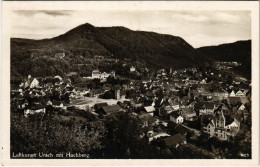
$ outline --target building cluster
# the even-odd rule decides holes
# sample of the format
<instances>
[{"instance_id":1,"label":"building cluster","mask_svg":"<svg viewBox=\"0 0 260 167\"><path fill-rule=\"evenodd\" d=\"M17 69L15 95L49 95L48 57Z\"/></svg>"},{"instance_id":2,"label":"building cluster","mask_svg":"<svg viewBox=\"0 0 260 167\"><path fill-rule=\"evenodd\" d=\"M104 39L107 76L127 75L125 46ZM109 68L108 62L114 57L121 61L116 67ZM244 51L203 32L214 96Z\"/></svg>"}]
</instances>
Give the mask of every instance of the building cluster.
<instances>
[{"instance_id":1,"label":"building cluster","mask_svg":"<svg viewBox=\"0 0 260 167\"><path fill-rule=\"evenodd\" d=\"M113 70L111 73L107 73L105 72L101 73L98 69L92 71L92 76L88 78L97 79L103 79L101 80L108 78L109 76L114 77L115 77L115 73Z\"/></svg>"},{"instance_id":2,"label":"building cluster","mask_svg":"<svg viewBox=\"0 0 260 167\"><path fill-rule=\"evenodd\" d=\"M56 76L48 80L47 78L34 78L30 76L23 81L18 89L12 90L12 101L16 99L18 101L17 106L19 109L24 111L24 117L36 113L45 113L48 105L65 110L71 105L83 110L87 109L97 116L105 116L117 112L129 112L140 119L144 130L142 137L147 137L150 142L161 137L167 146L172 147L177 147L182 144L187 144L187 133L190 133L192 138L197 138L203 133L207 134L209 138L214 136L221 140L228 140L236 135L240 130L241 124L250 121L251 109L251 92L250 83L236 80L231 83L226 83L222 76L222 70L212 71L202 71L196 68L188 68L181 70L164 69L162 68L150 72L148 76L144 77L140 80L134 79L129 79L129 83L118 85L104 84L100 89L92 89L87 85L83 87L74 86L69 77L65 78ZM109 76L116 77L114 71L109 74L94 70L92 73L92 78L103 79ZM138 70L132 65L129 70L132 74ZM175 133L169 133L172 129ZM145 73L151 70L147 69ZM169 126L170 123L175 126ZM109 99L104 98L109 96Z\"/></svg>"}]
</instances>

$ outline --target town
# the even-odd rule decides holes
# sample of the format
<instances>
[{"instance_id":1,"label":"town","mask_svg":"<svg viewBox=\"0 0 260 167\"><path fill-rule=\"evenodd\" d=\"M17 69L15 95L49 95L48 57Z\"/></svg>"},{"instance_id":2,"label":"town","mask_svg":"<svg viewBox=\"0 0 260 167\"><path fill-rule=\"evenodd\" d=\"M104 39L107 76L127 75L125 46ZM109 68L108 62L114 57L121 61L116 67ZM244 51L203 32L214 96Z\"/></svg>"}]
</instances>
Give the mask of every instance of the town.
<instances>
[{"instance_id":1,"label":"town","mask_svg":"<svg viewBox=\"0 0 260 167\"><path fill-rule=\"evenodd\" d=\"M86 122L93 120L97 122L101 122L108 117L114 114L120 113L124 113L139 120L141 131L139 138L146 138L147 145L153 145L167 153L168 157L172 157L178 149L188 147L195 152L202 158L249 158L251 154L251 149L243 148L236 148L235 156L232 154L229 142L232 142L241 135L239 143L251 142L251 81L236 74L232 70L233 67L241 65L236 62L221 62L217 61L211 66L200 68L193 67L180 69L166 68L157 68L148 67L137 62L126 59L121 60L99 56L95 56L95 61L100 62L106 61L111 63L120 67L121 73L116 70L101 70L101 65L97 66L88 76L81 76L76 72L72 71L63 76L58 75L45 77L37 77L29 75L22 80L19 85L11 85L11 113L19 115L20 119L28 120L35 115L39 115L41 119L51 112L59 120L79 122L79 127ZM56 54L56 59L63 59L66 54ZM213 144L215 148L207 148L212 146L206 145L210 140ZM185 155L180 156L175 158L185 158ZM219 146L215 143L226 143ZM88 64L80 64L80 66L88 66Z\"/></svg>"}]
</instances>

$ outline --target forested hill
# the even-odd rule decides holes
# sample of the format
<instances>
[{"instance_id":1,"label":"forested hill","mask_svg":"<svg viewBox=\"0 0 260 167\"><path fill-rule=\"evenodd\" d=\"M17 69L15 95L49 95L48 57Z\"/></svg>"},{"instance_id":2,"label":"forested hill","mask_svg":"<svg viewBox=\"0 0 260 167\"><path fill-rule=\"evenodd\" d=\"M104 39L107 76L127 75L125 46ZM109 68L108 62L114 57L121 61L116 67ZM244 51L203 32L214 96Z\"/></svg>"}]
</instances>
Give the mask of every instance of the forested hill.
<instances>
[{"instance_id":1,"label":"forested hill","mask_svg":"<svg viewBox=\"0 0 260 167\"><path fill-rule=\"evenodd\" d=\"M36 40L12 38L11 41L11 52L12 74L24 76L28 70L31 71L43 70L44 68L48 68L52 65L53 71L61 71L65 68L69 69L74 62L82 62L81 58L87 57L90 58L94 55L101 55L120 59L129 58L134 61L138 60L140 61L144 61L151 66L160 66L178 68L189 67L199 65L204 65L206 58L198 55L197 51L193 47L180 37L170 35L160 34L152 32L137 31L133 31L124 27L95 27L89 24L83 24L73 29L62 35L50 39ZM66 53L66 57L58 63L54 58L55 53ZM34 59L45 59L40 61ZM52 60L45 60L49 58L53 58ZM50 61L50 63L45 63L45 61Z\"/></svg>"},{"instance_id":2,"label":"forested hill","mask_svg":"<svg viewBox=\"0 0 260 167\"><path fill-rule=\"evenodd\" d=\"M246 40L248 41L238 41L233 43L229 43L216 46L209 46L198 48L197 50L202 53L207 55L210 58L214 60L225 61L235 61L243 63L244 62L247 60L251 60L251 40Z\"/></svg>"},{"instance_id":3,"label":"forested hill","mask_svg":"<svg viewBox=\"0 0 260 167\"><path fill-rule=\"evenodd\" d=\"M247 40L245 41L239 41L232 43L224 44L216 46L211 46L203 47L196 49L199 53L200 54L205 56L214 61L226 61L228 62L235 61L243 64L235 69L237 72L247 78L251 78L251 40Z\"/></svg>"}]
</instances>

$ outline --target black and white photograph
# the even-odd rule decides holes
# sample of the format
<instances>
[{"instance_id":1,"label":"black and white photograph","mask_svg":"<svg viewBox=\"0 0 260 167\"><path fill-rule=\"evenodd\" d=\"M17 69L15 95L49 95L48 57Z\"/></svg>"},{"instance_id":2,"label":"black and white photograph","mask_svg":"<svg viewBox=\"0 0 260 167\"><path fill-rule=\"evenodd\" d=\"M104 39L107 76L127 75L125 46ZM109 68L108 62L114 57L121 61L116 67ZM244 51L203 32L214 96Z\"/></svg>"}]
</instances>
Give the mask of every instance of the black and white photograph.
<instances>
[{"instance_id":1,"label":"black and white photograph","mask_svg":"<svg viewBox=\"0 0 260 167\"><path fill-rule=\"evenodd\" d=\"M29 9L31 10L10 10L10 17L10 106L10 134L9 159L172 159L252 159L252 53L252 12L247 10L119 10L47 10Z\"/></svg>"}]
</instances>

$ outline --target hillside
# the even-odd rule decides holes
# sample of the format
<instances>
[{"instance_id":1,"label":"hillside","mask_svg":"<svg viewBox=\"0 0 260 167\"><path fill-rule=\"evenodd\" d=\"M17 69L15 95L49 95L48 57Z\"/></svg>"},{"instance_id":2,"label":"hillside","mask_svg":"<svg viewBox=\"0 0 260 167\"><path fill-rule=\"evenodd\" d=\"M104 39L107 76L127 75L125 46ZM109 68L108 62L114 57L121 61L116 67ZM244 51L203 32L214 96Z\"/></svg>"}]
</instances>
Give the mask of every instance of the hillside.
<instances>
[{"instance_id":1,"label":"hillside","mask_svg":"<svg viewBox=\"0 0 260 167\"><path fill-rule=\"evenodd\" d=\"M239 41L232 43L224 44L216 46L209 46L198 48L196 49L200 52L207 55L210 58L214 60L225 61L235 61L243 63L244 62L247 60L251 60L251 40L246 40L248 41Z\"/></svg>"},{"instance_id":2,"label":"hillside","mask_svg":"<svg viewBox=\"0 0 260 167\"><path fill-rule=\"evenodd\" d=\"M134 61L145 61L150 66L160 66L178 68L200 65L204 65L206 58L203 56L199 56L196 50L184 40L179 37L151 32L135 31L122 27L95 27L89 24L83 24L73 29L62 35L50 39L36 40L12 38L11 41L11 54L12 74L20 75L22 76L27 75L26 71L44 70L44 68L50 67L49 64L54 64L58 63L60 65L50 68L53 68L51 73L46 73L46 75L50 75L58 73L61 69L58 68L64 68L76 62L82 62L79 57L81 56L90 58L96 55L102 55L106 57L111 57L120 59L129 58ZM60 52L65 53L67 58L63 59L64 63L58 61L57 59L53 58L55 54ZM45 65L39 63L46 61ZM68 69L63 72L70 71Z\"/></svg>"},{"instance_id":3,"label":"hillside","mask_svg":"<svg viewBox=\"0 0 260 167\"><path fill-rule=\"evenodd\" d=\"M200 53L198 54L200 54L207 57L213 61L226 61L228 62L235 61L243 64L240 66L235 68L234 70L243 76L250 79L251 77L251 40L246 40L248 41L239 41L232 43L224 44L216 46L208 46L195 49Z\"/></svg>"}]
</instances>

